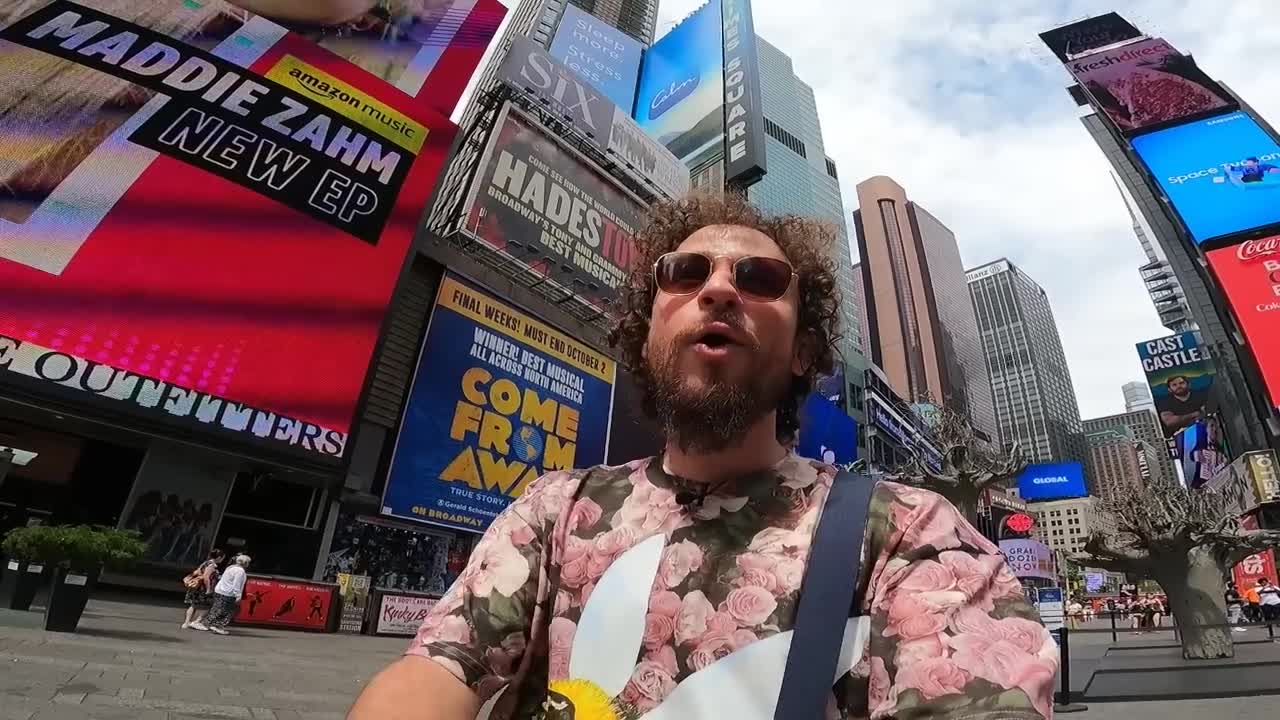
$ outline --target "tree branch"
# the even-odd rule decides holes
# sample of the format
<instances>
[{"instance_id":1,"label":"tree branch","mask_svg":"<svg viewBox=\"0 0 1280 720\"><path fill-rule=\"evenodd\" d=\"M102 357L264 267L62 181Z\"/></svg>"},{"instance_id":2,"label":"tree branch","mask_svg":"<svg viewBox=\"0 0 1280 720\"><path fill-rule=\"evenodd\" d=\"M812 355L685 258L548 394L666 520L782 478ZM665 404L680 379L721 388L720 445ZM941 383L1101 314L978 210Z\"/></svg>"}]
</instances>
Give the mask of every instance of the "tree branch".
<instances>
[{"instance_id":1,"label":"tree branch","mask_svg":"<svg viewBox=\"0 0 1280 720\"><path fill-rule=\"evenodd\" d=\"M1111 536L1095 533L1090 537L1085 546L1085 552L1074 557L1073 560L1085 566L1096 566L1118 571L1145 573L1152 561L1149 549L1131 541L1125 542L1126 536L1122 534Z\"/></svg>"},{"instance_id":2,"label":"tree branch","mask_svg":"<svg viewBox=\"0 0 1280 720\"><path fill-rule=\"evenodd\" d=\"M1220 547L1228 569L1244 559L1254 554L1270 549L1280 548L1280 530L1255 530L1224 534L1210 538L1206 538L1202 544L1210 544Z\"/></svg>"}]
</instances>

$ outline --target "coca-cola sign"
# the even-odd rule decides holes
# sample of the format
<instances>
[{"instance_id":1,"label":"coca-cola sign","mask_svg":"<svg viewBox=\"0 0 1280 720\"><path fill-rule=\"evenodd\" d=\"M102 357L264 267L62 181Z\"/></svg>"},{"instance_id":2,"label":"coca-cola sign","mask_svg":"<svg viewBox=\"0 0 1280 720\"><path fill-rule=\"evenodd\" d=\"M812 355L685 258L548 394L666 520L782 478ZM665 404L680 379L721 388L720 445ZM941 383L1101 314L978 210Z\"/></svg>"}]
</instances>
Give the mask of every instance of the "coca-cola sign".
<instances>
[{"instance_id":1,"label":"coca-cola sign","mask_svg":"<svg viewBox=\"0 0 1280 720\"><path fill-rule=\"evenodd\" d=\"M1236 254L1237 258L1242 261L1248 261L1256 258L1280 253L1280 236L1271 236L1263 238L1244 242L1237 247Z\"/></svg>"},{"instance_id":2,"label":"coca-cola sign","mask_svg":"<svg viewBox=\"0 0 1280 720\"><path fill-rule=\"evenodd\" d=\"M438 598L419 596L385 594L381 598L375 632L380 635L414 635L438 600Z\"/></svg>"}]
</instances>

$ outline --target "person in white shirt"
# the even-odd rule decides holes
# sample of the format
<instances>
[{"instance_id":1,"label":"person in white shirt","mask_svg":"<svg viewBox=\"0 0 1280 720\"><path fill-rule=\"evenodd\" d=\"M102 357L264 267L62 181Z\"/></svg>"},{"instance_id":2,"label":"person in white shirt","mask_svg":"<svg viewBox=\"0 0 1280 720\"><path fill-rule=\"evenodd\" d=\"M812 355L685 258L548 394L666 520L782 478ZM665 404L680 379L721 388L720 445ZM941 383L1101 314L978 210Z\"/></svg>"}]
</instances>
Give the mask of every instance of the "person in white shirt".
<instances>
[{"instance_id":1,"label":"person in white shirt","mask_svg":"<svg viewBox=\"0 0 1280 720\"><path fill-rule=\"evenodd\" d=\"M1263 618L1266 622L1271 622L1280 620L1280 588L1270 582L1269 579L1264 578L1259 581L1257 589L1261 602Z\"/></svg>"},{"instance_id":2,"label":"person in white shirt","mask_svg":"<svg viewBox=\"0 0 1280 720\"><path fill-rule=\"evenodd\" d=\"M200 630L207 630L220 635L227 635L226 626L230 624L243 594L247 575L246 570L252 560L248 555L240 554L235 557L232 565L224 572L214 589L213 605L202 622L193 623L191 627Z\"/></svg>"}]
</instances>

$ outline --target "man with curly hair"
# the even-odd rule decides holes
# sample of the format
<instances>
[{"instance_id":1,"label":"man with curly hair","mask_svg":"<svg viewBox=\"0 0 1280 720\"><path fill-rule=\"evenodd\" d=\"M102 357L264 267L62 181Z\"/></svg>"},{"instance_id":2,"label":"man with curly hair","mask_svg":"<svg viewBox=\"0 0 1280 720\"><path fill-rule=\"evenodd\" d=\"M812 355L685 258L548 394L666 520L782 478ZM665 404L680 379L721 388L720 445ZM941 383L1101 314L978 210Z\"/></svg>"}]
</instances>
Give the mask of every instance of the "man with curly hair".
<instances>
[{"instance_id":1,"label":"man with curly hair","mask_svg":"<svg viewBox=\"0 0 1280 720\"><path fill-rule=\"evenodd\" d=\"M838 328L830 228L800 217L769 217L738 196L697 195L656 206L637 239L638 261L625 289L612 339L621 363L636 376L647 411L664 430L664 453L620 466L548 474L532 485L484 533L460 578L429 613L405 656L374 678L355 705L351 718L534 718L583 720L728 718L749 720L773 718L813 532L836 469L791 453L800 405L819 373L830 371ZM1058 652L996 547L974 530L946 500L927 491L882 481L874 488L864 537L849 537L848 550L864 557L851 620L828 708L830 718L1042 718L1050 715Z\"/></svg>"}]
</instances>

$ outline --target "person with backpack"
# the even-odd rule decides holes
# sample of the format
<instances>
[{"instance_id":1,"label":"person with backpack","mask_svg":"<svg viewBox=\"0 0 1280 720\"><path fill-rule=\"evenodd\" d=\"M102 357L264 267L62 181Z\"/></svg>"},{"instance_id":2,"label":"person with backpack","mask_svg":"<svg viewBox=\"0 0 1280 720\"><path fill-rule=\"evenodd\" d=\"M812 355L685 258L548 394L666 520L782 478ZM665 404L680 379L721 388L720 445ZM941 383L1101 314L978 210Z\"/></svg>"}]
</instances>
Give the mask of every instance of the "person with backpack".
<instances>
[{"instance_id":1,"label":"person with backpack","mask_svg":"<svg viewBox=\"0 0 1280 720\"><path fill-rule=\"evenodd\" d=\"M212 605L214 596L214 588L219 578L219 568L225 557L224 552L214 547L209 553L208 557L200 566L184 577L183 582L186 592L184 603L187 607L182 629L188 629L197 623L200 623Z\"/></svg>"},{"instance_id":2,"label":"person with backpack","mask_svg":"<svg viewBox=\"0 0 1280 720\"><path fill-rule=\"evenodd\" d=\"M787 449L816 376L832 369L839 306L827 225L793 216L768 217L734 193L657 203L636 239L637 257L630 280L618 288L620 309L613 335L621 363L636 378L645 409L663 430L667 442L661 455L617 466L552 472L533 483L488 527L458 580L427 616L406 654L370 680L348 717L450 720L505 718L821 718L830 709L847 717L995 717L1030 720L1050 717L1059 651L997 547L937 493L836 469Z\"/></svg>"}]
</instances>

